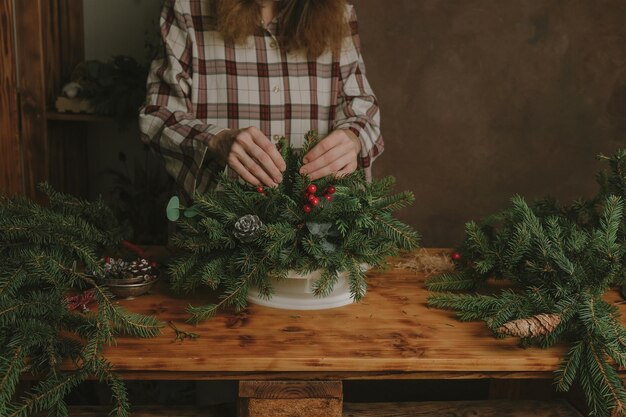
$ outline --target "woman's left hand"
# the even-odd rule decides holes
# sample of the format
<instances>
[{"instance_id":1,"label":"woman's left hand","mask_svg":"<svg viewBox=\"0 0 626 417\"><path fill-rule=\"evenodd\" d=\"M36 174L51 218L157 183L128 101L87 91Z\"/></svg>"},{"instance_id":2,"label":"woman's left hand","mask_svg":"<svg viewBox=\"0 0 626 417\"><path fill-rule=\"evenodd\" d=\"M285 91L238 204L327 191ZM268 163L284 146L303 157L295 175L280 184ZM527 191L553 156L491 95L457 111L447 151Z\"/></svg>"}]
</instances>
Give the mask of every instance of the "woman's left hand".
<instances>
[{"instance_id":1,"label":"woman's left hand","mask_svg":"<svg viewBox=\"0 0 626 417\"><path fill-rule=\"evenodd\" d=\"M359 138L350 130L346 130L340 129L333 132L323 139L305 155L303 159L304 165L300 168L300 173L307 176L312 181L331 175L338 177L344 176L353 172L358 168L358 157L361 150L361 143Z\"/></svg>"}]
</instances>

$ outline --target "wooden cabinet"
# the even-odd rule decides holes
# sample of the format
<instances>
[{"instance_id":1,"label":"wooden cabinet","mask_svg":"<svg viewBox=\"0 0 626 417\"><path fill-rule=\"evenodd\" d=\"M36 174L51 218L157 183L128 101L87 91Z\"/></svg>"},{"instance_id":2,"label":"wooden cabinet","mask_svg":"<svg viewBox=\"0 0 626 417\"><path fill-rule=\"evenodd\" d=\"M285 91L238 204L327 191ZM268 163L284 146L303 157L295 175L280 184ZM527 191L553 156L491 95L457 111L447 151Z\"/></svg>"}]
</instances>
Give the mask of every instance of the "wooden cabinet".
<instances>
[{"instance_id":1,"label":"wooden cabinet","mask_svg":"<svg viewBox=\"0 0 626 417\"><path fill-rule=\"evenodd\" d=\"M37 184L41 181L48 181L59 190L81 195L87 194L86 126L78 121L89 120L83 116L60 117L54 113L54 101L75 65L84 59L83 0L0 0L0 68L2 68L0 90L0 191L9 194L22 194L35 198Z\"/></svg>"}]
</instances>

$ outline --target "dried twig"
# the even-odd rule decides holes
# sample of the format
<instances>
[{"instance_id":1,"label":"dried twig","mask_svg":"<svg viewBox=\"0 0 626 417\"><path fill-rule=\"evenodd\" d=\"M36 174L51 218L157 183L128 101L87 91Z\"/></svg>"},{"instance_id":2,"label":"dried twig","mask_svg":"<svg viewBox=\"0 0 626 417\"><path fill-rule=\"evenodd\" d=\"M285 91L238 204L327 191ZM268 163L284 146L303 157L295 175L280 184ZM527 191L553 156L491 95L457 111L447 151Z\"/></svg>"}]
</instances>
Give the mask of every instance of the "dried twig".
<instances>
[{"instance_id":1,"label":"dried twig","mask_svg":"<svg viewBox=\"0 0 626 417\"><path fill-rule=\"evenodd\" d=\"M175 337L174 342L178 341L182 342L186 339L190 339L194 340L200 337L197 333L189 332L180 329L171 321L169 321L168 324L175 332Z\"/></svg>"}]
</instances>

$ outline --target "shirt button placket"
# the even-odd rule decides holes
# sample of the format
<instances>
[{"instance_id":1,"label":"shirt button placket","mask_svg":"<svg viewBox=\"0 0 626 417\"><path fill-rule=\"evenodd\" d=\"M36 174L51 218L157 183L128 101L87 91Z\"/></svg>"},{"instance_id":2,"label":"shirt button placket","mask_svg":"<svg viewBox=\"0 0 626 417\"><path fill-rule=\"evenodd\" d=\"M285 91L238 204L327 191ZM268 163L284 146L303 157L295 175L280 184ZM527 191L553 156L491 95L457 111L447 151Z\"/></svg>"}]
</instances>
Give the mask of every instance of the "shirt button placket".
<instances>
[{"instance_id":1,"label":"shirt button placket","mask_svg":"<svg viewBox=\"0 0 626 417\"><path fill-rule=\"evenodd\" d=\"M270 78L270 104L273 106L279 106L284 104L283 87L284 80L278 75ZM267 43L268 48L267 53L269 62L277 63L281 62L281 54L278 41L272 34ZM271 127L273 135L271 140L276 143L284 136L285 132L284 133L285 125L284 120L272 120Z\"/></svg>"}]
</instances>

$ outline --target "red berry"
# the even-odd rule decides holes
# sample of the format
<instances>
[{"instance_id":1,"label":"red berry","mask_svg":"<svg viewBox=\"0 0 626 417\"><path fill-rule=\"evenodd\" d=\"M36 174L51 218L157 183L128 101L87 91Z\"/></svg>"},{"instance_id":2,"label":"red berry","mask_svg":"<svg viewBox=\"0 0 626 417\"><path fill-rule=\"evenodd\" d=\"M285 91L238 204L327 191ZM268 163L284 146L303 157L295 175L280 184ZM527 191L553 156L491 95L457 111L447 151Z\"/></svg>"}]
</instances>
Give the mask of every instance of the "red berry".
<instances>
[{"instance_id":1,"label":"red berry","mask_svg":"<svg viewBox=\"0 0 626 417\"><path fill-rule=\"evenodd\" d=\"M462 257L462 255L458 252L454 252L453 254L452 252L451 258L455 261L460 261Z\"/></svg>"},{"instance_id":2,"label":"red berry","mask_svg":"<svg viewBox=\"0 0 626 417\"><path fill-rule=\"evenodd\" d=\"M154 268L158 266L157 262L152 261L149 265Z\"/></svg>"},{"instance_id":3,"label":"red berry","mask_svg":"<svg viewBox=\"0 0 626 417\"><path fill-rule=\"evenodd\" d=\"M111 258L109 256L105 256L107 257L103 257L105 258L103 259L106 264L109 264L111 262Z\"/></svg>"},{"instance_id":4,"label":"red berry","mask_svg":"<svg viewBox=\"0 0 626 417\"><path fill-rule=\"evenodd\" d=\"M306 213L310 213L312 211L312 207L310 205L306 204L303 207L303 211Z\"/></svg>"},{"instance_id":5,"label":"red berry","mask_svg":"<svg viewBox=\"0 0 626 417\"><path fill-rule=\"evenodd\" d=\"M327 189L327 193L330 194L334 194L336 192L336 188L333 186L328 186Z\"/></svg>"},{"instance_id":6,"label":"red berry","mask_svg":"<svg viewBox=\"0 0 626 417\"><path fill-rule=\"evenodd\" d=\"M330 202L331 200L332 202L333 196L330 194L325 194L324 196L326 200Z\"/></svg>"},{"instance_id":7,"label":"red berry","mask_svg":"<svg viewBox=\"0 0 626 417\"><path fill-rule=\"evenodd\" d=\"M307 190L309 194L315 194L317 192L317 188L316 185L312 184L308 186Z\"/></svg>"},{"instance_id":8,"label":"red berry","mask_svg":"<svg viewBox=\"0 0 626 417\"><path fill-rule=\"evenodd\" d=\"M318 197L313 197L310 201L310 203L314 206L318 206L320 203L320 201Z\"/></svg>"},{"instance_id":9,"label":"red berry","mask_svg":"<svg viewBox=\"0 0 626 417\"><path fill-rule=\"evenodd\" d=\"M256 191L259 193L264 193L264 187L260 186L256 188Z\"/></svg>"},{"instance_id":10,"label":"red berry","mask_svg":"<svg viewBox=\"0 0 626 417\"><path fill-rule=\"evenodd\" d=\"M314 196L316 195L311 194L310 193L307 197L307 201L311 202L318 197Z\"/></svg>"}]
</instances>

